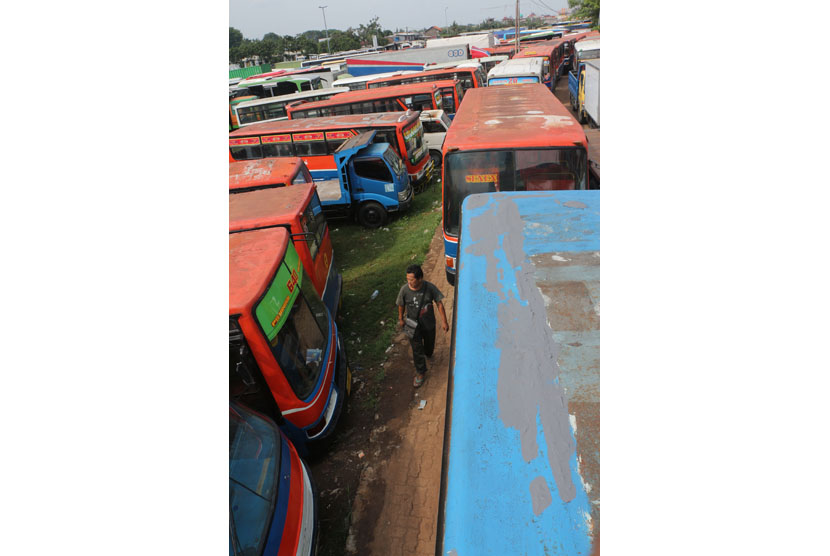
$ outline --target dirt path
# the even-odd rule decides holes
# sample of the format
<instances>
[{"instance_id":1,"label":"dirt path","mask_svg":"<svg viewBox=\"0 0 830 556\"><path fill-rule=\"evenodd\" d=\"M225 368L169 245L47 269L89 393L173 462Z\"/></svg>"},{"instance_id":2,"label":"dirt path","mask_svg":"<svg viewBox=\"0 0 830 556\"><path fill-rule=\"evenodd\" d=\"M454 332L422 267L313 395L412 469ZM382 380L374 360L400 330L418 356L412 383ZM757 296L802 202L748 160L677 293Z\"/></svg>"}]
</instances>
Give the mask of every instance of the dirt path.
<instances>
[{"instance_id":1,"label":"dirt path","mask_svg":"<svg viewBox=\"0 0 830 556\"><path fill-rule=\"evenodd\" d=\"M346 549L350 554L373 555L434 555L444 427L450 336L450 332L443 332L439 323L434 354L428 361L427 379L420 389L412 387L414 367L408 342L402 333L396 337L386 366L387 380L396 397L405 403L403 410L373 431L381 447L376 464L364 467L353 506L351 523ZM440 225L434 235L423 266L425 279L433 283L445 294L444 305L450 324L452 318L453 288L447 284L444 269L442 235ZM427 402L423 409L419 408L421 401Z\"/></svg>"}]
</instances>

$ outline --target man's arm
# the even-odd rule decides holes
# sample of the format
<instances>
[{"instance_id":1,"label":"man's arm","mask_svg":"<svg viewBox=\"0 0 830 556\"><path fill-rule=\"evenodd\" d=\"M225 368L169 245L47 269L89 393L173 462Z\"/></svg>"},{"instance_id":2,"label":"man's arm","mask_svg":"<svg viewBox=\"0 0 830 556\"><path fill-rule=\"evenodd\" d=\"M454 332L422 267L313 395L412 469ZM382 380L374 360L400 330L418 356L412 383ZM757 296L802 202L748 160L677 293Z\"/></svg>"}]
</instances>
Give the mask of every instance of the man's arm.
<instances>
[{"instance_id":1,"label":"man's arm","mask_svg":"<svg viewBox=\"0 0 830 556\"><path fill-rule=\"evenodd\" d=\"M400 305L397 306L398 310L398 314L399 326L402 327L404 326L404 319L403 317L404 307Z\"/></svg>"},{"instance_id":2,"label":"man's arm","mask_svg":"<svg viewBox=\"0 0 830 556\"><path fill-rule=\"evenodd\" d=\"M438 300L435 301L438 311L441 315L443 322L442 327L445 332L449 330L449 327L444 307L442 302Z\"/></svg>"}]
</instances>

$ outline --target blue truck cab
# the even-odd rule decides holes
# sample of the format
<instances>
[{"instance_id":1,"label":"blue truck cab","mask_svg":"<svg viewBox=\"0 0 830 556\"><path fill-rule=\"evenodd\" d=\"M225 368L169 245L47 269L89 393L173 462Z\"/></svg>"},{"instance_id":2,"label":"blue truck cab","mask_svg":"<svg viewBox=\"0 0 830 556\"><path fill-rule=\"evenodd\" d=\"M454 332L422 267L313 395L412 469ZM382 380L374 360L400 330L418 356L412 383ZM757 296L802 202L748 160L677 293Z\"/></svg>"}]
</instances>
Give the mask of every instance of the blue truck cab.
<instances>
[{"instance_id":1,"label":"blue truck cab","mask_svg":"<svg viewBox=\"0 0 830 556\"><path fill-rule=\"evenodd\" d=\"M353 216L366 227L375 228L384 224L390 212L407 210L412 201L413 191L405 165L391 145L387 143L372 143L376 132L372 131L358 134L349 138L335 151L334 156L338 177L334 179L315 181L323 210L329 216Z\"/></svg>"}]
</instances>

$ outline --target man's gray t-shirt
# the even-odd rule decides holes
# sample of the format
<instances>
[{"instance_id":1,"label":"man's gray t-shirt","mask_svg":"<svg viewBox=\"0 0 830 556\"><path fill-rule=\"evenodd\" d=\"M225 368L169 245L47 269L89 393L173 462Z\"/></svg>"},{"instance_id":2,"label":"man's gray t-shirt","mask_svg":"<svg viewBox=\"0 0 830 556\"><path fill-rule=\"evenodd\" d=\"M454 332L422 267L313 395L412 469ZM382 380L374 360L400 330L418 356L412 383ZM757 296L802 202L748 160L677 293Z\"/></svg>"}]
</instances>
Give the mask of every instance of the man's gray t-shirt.
<instances>
[{"instance_id":1,"label":"man's gray t-shirt","mask_svg":"<svg viewBox=\"0 0 830 556\"><path fill-rule=\"evenodd\" d=\"M408 284L404 284L399 293L396 301L396 305L401 306L405 306L405 316L412 319L417 319L424 328L431 329L435 329L435 318L432 306L433 301L440 301L445 297L436 286L430 282L424 280L419 289L414 291L409 288ZM423 309L424 314L420 314Z\"/></svg>"}]
</instances>

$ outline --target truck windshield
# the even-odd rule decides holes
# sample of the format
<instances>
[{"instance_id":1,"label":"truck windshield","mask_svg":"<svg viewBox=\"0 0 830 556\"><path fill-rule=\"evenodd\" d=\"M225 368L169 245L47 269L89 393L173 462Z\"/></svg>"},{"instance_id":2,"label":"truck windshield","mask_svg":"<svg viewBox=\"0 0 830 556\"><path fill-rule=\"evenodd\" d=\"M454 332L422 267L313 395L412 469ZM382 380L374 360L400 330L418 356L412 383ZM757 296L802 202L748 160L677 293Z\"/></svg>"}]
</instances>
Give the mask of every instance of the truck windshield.
<instances>
[{"instance_id":1,"label":"truck windshield","mask_svg":"<svg viewBox=\"0 0 830 556\"><path fill-rule=\"evenodd\" d=\"M267 538L278 491L278 477L281 454L281 439L279 433L271 423L232 403L230 410L229 434L230 514L230 526L231 546L234 554L261 554Z\"/></svg>"},{"instance_id":2,"label":"truck windshield","mask_svg":"<svg viewBox=\"0 0 830 556\"><path fill-rule=\"evenodd\" d=\"M526 191L543 190L586 189L587 154L584 148L560 148L556 149L538 149L462 152L450 153L445 157L444 212L445 229L449 234L458 235L460 206L465 197L474 193L501 191Z\"/></svg>"}]
</instances>

